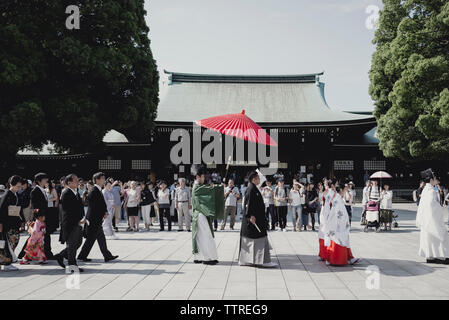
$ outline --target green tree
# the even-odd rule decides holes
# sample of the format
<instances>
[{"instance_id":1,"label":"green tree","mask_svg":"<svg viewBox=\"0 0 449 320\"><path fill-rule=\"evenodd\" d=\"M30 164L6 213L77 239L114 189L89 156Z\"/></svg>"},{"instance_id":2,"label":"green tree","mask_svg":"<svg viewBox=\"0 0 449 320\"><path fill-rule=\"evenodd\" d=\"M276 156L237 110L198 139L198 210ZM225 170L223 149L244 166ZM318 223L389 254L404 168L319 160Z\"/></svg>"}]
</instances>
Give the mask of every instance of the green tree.
<instances>
[{"instance_id":1,"label":"green tree","mask_svg":"<svg viewBox=\"0 0 449 320\"><path fill-rule=\"evenodd\" d=\"M445 0L384 0L384 9L380 12L379 27L376 32L374 42L376 50L372 58L370 93L375 103L375 116L378 122L378 135L380 142L379 146L386 157L398 157L406 161L429 160L448 158L449 152L449 2Z\"/></svg>"},{"instance_id":2,"label":"green tree","mask_svg":"<svg viewBox=\"0 0 449 320\"><path fill-rule=\"evenodd\" d=\"M57 150L68 150L72 152L86 152L102 146L102 138L108 130L113 129L123 133L132 141L147 141L155 120L158 101L158 83L159 77L150 47L149 30L145 22L144 0L10 0L0 6L0 152L5 157L13 155L22 147L40 148L48 141L54 143ZM77 5L80 11L80 29L66 29L66 19L70 16L65 12L68 5Z\"/></svg>"}]
</instances>

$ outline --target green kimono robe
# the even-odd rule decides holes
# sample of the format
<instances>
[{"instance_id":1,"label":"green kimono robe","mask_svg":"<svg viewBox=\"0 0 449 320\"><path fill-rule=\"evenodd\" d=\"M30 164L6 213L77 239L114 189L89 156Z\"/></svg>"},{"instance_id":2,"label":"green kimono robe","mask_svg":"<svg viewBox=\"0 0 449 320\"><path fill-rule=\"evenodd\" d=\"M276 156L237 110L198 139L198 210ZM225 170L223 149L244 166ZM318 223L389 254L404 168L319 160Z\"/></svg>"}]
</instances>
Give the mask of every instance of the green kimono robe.
<instances>
[{"instance_id":1,"label":"green kimono robe","mask_svg":"<svg viewBox=\"0 0 449 320\"><path fill-rule=\"evenodd\" d=\"M198 217L201 212L207 219L213 237L214 235L212 223L214 219L222 219L224 216L224 188L220 185L211 186L195 182L192 192L192 240L193 254L198 253L198 249L196 240L198 229Z\"/></svg>"}]
</instances>

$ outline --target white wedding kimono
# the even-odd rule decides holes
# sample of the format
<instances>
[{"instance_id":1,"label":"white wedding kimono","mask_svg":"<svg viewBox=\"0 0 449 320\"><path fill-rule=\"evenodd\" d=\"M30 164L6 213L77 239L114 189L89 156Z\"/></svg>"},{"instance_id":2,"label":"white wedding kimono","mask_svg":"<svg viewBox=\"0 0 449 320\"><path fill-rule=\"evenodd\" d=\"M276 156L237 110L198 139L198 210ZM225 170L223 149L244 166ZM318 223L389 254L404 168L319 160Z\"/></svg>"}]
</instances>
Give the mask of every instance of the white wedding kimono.
<instances>
[{"instance_id":1,"label":"white wedding kimono","mask_svg":"<svg viewBox=\"0 0 449 320\"><path fill-rule=\"evenodd\" d=\"M331 242L332 241L341 246L346 248L350 248L350 244L349 240L350 230L349 217L345 205L343 198L337 193L332 201L332 207L328 216L324 230L324 240L325 246L330 246Z\"/></svg>"},{"instance_id":2,"label":"white wedding kimono","mask_svg":"<svg viewBox=\"0 0 449 320\"><path fill-rule=\"evenodd\" d=\"M319 239L324 239L324 229L331 209L330 207L330 203L335 194L335 191L330 188L329 188L324 197L324 204L321 208L320 215L320 222L319 226L318 235Z\"/></svg>"},{"instance_id":3,"label":"white wedding kimono","mask_svg":"<svg viewBox=\"0 0 449 320\"><path fill-rule=\"evenodd\" d=\"M198 247L198 253L194 253L194 260L207 261L218 260L217 248L207 219L202 213L199 213L198 218L198 230L196 240Z\"/></svg>"},{"instance_id":4,"label":"white wedding kimono","mask_svg":"<svg viewBox=\"0 0 449 320\"><path fill-rule=\"evenodd\" d=\"M416 225L420 230L420 242L419 255L428 259L435 258L444 258L449 257L449 237L448 232L444 223L444 208L440 205L439 194L430 183L427 183L422 192L418 208L416 219Z\"/></svg>"}]
</instances>

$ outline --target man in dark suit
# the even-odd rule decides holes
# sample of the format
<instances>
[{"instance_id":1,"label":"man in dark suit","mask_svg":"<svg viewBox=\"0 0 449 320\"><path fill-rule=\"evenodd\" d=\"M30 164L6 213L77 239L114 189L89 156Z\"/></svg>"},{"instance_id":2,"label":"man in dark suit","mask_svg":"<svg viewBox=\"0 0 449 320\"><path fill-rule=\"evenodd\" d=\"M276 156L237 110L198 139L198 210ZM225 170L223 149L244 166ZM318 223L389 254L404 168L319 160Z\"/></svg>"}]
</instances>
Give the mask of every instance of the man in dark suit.
<instances>
[{"instance_id":1,"label":"man in dark suit","mask_svg":"<svg viewBox=\"0 0 449 320\"><path fill-rule=\"evenodd\" d=\"M106 262L116 259L119 256L113 256L107 248L106 240L102 226L103 220L108 216L107 207L102 191L102 189L105 183L105 173L99 172L94 174L92 179L95 185L88 194L88 209L86 217L87 221L87 226L86 239L77 260L88 262L92 260L87 258L92 248L93 244L97 241Z\"/></svg>"},{"instance_id":2,"label":"man in dark suit","mask_svg":"<svg viewBox=\"0 0 449 320\"><path fill-rule=\"evenodd\" d=\"M48 212L48 200L46 192L44 188L48 182L48 176L44 173L39 173L35 175L34 182L35 180L36 185L33 189L30 194L31 202L33 209L38 209L45 217L45 221L47 226L51 226L55 217L47 216ZM54 260L54 256L51 250L51 233L56 230L47 227L46 232L44 238L44 252L48 260ZM28 241L26 241L24 246L18 257L20 260L25 254L24 250Z\"/></svg>"},{"instance_id":3,"label":"man in dark suit","mask_svg":"<svg viewBox=\"0 0 449 320\"><path fill-rule=\"evenodd\" d=\"M78 192L78 188L79 182L78 177L74 174L70 174L65 177L65 185L67 188L63 191L61 196L62 210L61 237L60 235L61 243L66 243L66 248L54 256L61 267L65 268L64 258L68 259L68 264L71 271L77 270L80 272L84 271L76 265L76 252L82 243L82 227L85 223L84 214L84 209L82 201Z\"/></svg>"}]
</instances>

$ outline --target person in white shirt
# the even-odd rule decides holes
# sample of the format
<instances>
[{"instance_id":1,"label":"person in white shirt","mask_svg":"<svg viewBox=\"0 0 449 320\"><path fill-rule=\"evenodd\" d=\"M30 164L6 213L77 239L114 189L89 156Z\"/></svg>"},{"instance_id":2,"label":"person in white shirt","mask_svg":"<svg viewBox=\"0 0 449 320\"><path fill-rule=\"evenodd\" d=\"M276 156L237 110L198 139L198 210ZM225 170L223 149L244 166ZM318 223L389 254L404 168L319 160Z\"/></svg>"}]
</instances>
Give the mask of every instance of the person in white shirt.
<instances>
[{"instance_id":1,"label":"person in white shirt","mask_svg":"<svg viewBox=\"0 0 449 320\"><path fill-rule=\"evenodd\" d=\"M178 215L178 231L183 231L183 217L184 215L187 231L191 232L190 231L191 227L191 218L190 214L191 204L191 193L189 187L186 186L186 182L185 178L179 178L180 187L176 188L174 197L175 207L177 211Z\"/></svg>"},{"instance_id":2,"label":"person in white shirt","mask_svg":"<svg viewBox=\"0 0 449 320\"><path fill-rule=\"evenodd\" d=\"M385 229L389 228L391 231L392 218L393 220L392 213L393 215L392 208L392 204L393 192L389 189L389 185L388 184L384 184L384 189L381 191L380 196L380 217L381 223L385 223Z\"/></svg>"},{"instance_id":3,"label":"person in white shirt","mask_svg":"<svg viewBox=\"0 0 449 320\"><path fill-rule=\"evenodd\" d=\"M279 222L280 231L286 232L287 221L288 199L288 193L287 189L284 184L284 180L280 178L279 180L278 178L278 184L275 189L274 192L275 208L277 211Z\"/></svg>"},{"instance_id":4,"label":"person in white shirt","mask_svg":"<svg viewBox=\"0 0 449 320\"><path fill-rule=\"evenodd\" d=\"M368 190L368 201L379 201L380 197L380 188L378 185L377 180L373 180Z\"/></svg>"},{"instance_id":5,"label":"person in white shirt","mask_svg":"<svg viewBox=\"0 0 449 320\"><path fill-rule=\"evenodd\" d=\"M103 231L106 237L115 240L119 238L115 235L115 234L112 223L112 220L114 216L114 197L111 191L112 187L112 184L110 180L107 180L104 188L102 191L107 207L107 211L108 215L107 216L103 221L102 228L103 226Z\"/></svg>"},{"instance_id":6,"label":"person in white shirt","mask_svg":"<svg viewBox=\"0 0 449 320\"><path fill-rule=\"evenodd\" d=\"M140 188L137 188L137 184L136 180L131 182L131 187L125 191L125 201L124 205L127 209L127 213L129 221L129 225L130 231L134 231L139 232L139 225L138 206L140 202Z\"/></svg>"},{"instance_id":7,"label":"person in white shirt","mask_svg":"<svg viewBox=\"0 0 449 320\"><path fill-rule=\"evenodd\" d=\"M299 182L295 181L293 184L293 188L289 193L288 198L289 196L289 203L290 209L292 213L292 216L294 231L301 231L302 212L302 208L305 202L305 197L304 192L301 192L300 187L304 190L304 186L302 186Z\"/></svg>"},{"instance_id":8,"label":"person in white shirt","mask_svg":"<svg viewBox=\"0 0 449 320\"><path fill-rule=\"evenodd\" d=\"M236 211L237 202L240 197L240 194L237 187L234 186L234 181L231 179L229 179L228 184L228 186L224 188L225 206L225 219L223 219L221 226L221 230L224 230L226 225L227 220L227 216L230 215L230 226L231 230L234 230Z\"/></svg>"},{"instance_id":9,"label":"person in white shirt","mask_svg":"<svg viewBox=\"0 0 449 320\"><path fill-rule=\"evenodd\" d=\"M271 220L271 230L275 230L275 226L278 221L276 214L276 212L274 209L274 189L270 180L266 180L266 184L262 190L262 194L264 201L266 212L267 221ZM269 230L268 226L266 230Z\"/></svg>"},{"instance_id":10,"label":"person in white shirt","mask_svg":"<svg viewBox=\"0 0 449 320\"><path fill-rule=\"evenodd\" d=\"M392 204L393 192L389 189L389 185L388 184L384 184L384 188L381 192L380 203L380 209L392 209Z\"/></svg>"},{"instance_id":11,"label":"person in white shirt","mask_svg":"<svg viewBox=\"0 0 449 320\"><path fill-rule=\"evenodd\" d=\"M353 202L352 193L350 192L349 185L347 184L345 184L343 192L343 198L344 202L348 215L349 220L349 224L351 225L352 213L352 206Z\"/></svg>"},{"instance_id":12,"label":"person in white shirt","mask_svg":"<svg viewBox=\"0 0 449 320\"><path fill-rule=\"evenodd\" d=\"M159 185L159 189L157 195L157 201L159 209L159 211L160 231L164 231L164 216L167 220L168 226L168 231L171 231L171 225L172 227L170 212L170 192L165 181L161 181Z\"/></svg>"},{"instance_id":13,"label":"person in white shirt","mask_svg":"<svg viewBox=\"0 0 449 320\"><path fill-rule=\"evenodd\" d=\"M369 197L369 189L371 185L371 181L369 180L368 179L365 183L365 187L363 188L362 195L362 206L361 225L366 225L366 205L368 201Z\"/></svg>"},{"instance_id":14,"label":"person in white shirt","mask_svg":"<svg viewBox=\"0 0 449 320\"><path fill-rule=\"evenodd\" d=\"M348 184L349 188L349 192L351 193L352 199L352 212L354 211L353 209L356 203L356 191L354 183L351 180Z\"/></svg>"}]
</instances>

